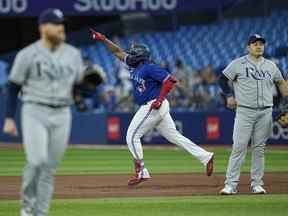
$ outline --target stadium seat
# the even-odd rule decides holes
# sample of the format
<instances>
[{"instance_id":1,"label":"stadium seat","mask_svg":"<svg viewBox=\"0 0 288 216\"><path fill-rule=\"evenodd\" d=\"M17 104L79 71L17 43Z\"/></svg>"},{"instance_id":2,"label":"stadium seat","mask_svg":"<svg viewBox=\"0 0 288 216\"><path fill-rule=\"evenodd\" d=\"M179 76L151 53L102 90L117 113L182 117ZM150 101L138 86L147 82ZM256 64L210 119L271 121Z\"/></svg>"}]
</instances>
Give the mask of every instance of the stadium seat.
<instances>
[{"instance_id":1,"label":"stadium seat","mask_svg":"<svg viewBox=\"0 0 288 216\"><path fill-rule=\"evenodd\" d=\"M269 17L239 18L231 19L227 19L220 23L192 26L183 26L174 32L162 32L140 33L134 34L120 39L121 46L127 49L130 43L134 42L145 43L150 46L151 52L154 58L158 62L166 61L175 70L175 59L181 59L188 66L194 69L200 69L210 64L216 67L224 66L230 62L231 60L244 54L248 36L255 33L262 34L267 40L267 46L265 54L268 56L274 56L276 48L287 44L288 38L288 31L283 31L286 27L286 21L288 18L288 11L274 11ZM117 61L108 51L103 45L99 44L81 47L83 54L88 57L94 62L101 65L108 74L108 77L114 77L115 69L117 65ZM287 72L288 70L287 58L280 58L279 62L281 69Z\"/></svg>"}]
</instances>

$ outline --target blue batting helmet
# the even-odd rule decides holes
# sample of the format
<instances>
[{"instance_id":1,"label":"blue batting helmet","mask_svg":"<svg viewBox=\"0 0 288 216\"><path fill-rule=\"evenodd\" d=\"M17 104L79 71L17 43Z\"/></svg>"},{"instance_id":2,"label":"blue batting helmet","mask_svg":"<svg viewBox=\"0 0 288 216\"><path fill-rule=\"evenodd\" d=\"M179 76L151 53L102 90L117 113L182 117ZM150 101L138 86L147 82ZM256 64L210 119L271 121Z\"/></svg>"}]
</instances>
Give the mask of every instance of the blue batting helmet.
<instances>
[{"instance_id":1,"label":"blue batting helmet","mask_svg":"<svg viewBox=\"0 0 288 216\"><path fill-rule=\"evenodd\" d=\"M132 67L136 68L139 64L146 61L150 61L151 59L150 49L149 49L147 45L143 44L132 44L127 52L129 54L129 58L126 60L128 60L127 64Z\"/></svg>"}]
</instances>

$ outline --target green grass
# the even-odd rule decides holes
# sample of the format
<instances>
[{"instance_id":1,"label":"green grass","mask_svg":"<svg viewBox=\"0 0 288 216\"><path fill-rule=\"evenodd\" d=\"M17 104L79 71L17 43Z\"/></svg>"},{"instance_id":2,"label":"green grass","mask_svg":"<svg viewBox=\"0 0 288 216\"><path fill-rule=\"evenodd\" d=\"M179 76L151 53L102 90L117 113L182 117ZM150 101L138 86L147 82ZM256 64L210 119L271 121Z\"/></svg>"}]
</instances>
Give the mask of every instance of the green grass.
<instances>
[{"instance_id":1,"label":"green grass","mask_svg":"<svg viewBox=\"0 0 288 216\"><path fill-rule=\"evenodd\" d=\"M130 154L127 149L69 149L66 154L64 159L61 164L58 171L58 175L86 175L91 174L95 175L106 174L124 174L131 173L133 166ZM146 165L153 174L160 173L180 173L203 172L203 166L194 158L182 150L173 148L169 148L165 149L146 149L144 152ZM20 175L24 165L24 154L22 150L10 149L0 149L0 176L16 176ZM277 171L288 172L288 149L275 149L271 148L266 151L266 171L276 172ZM215 148L209 148L209 150L213 151L217 154L215 158L216 170L214 171L222 173L225 172L230 152L230 147L220 147ZM244 172L249 172L250 166L250 152L248 152L247 158L242 170Z\"/></svg>"},{"instance_id":2,"label":"green grass","mask_svg":"<svg viewBox=\"0 0 288 216\"><path fill-rule=\"evenodd\" d=\"M251 215L256 216L288 216L288 195L240 196L227 197L213 196L182 197L164 198L128 198L69 200L53 200L51 210L49 216L114 216L184 216L188 215L205 216L247 216ZM127 149L69 149L66 154L58 171L58 175L101 174L131 173L133 166L131 160L131 156ZM169 148L167 149L145 149L145 158L146 164L153 173L178 173L203 172L203 166L198 161L182 150ZM24 165L24 154L22 150L10 149L0 149L0 176L19 176ZM266 152L266 171L275 172L279 171L288 172L288 149L277 149L269 148ZM221 173L225 172L230 152L230 147L208 148L216 153L216 171ZM0 216L14 216L19 215L19 201L0 201ZM249 173L250 165L250 151L242 170Z\"/></svg>"},{"instance_id":3,"label":"green grass","mask_svg":"<svg viewBox=\"0 0 288 216\"><path fill-rule=\"evenodd\" d=\"M274 215L281 216L288 216L288 195L267 195L263 196L259 196L236 196L216 198L211 196L189 197L165 198L137 198L129 199L125 198L119 199L98 199L94 200L90 199L84 200L53 200L51 210L49 216L111 216L190 216L192 215L199 216L270 216ZM11 216L18 215L19 209L19 204L15 201L0 201L0 215Z\"/></svg>"}]
</instances>

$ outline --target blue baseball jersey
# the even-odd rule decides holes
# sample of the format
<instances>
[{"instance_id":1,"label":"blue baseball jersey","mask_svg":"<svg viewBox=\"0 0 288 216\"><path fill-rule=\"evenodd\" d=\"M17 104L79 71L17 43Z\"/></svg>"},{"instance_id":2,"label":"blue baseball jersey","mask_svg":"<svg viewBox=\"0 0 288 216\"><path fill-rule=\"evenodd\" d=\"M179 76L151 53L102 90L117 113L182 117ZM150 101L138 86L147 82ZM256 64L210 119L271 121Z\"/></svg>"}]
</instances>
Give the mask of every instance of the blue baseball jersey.
<instances>
[{"instance_id":1,"label":"blue baseball jersey","mask_svg":"<svg viewBox=\"0 0 288 216\"><path fill-rule=\"evenodd\" d=\"M158 65L149 63L145 63L133 70L130 75L133 85L134 100L136 104L141 105L145 104L146 103L151 100L156 99L160 94L160 92L162 87L162 83L169 75L169 74L166 70L159 67Z\"/></svg>"}]
</instances>

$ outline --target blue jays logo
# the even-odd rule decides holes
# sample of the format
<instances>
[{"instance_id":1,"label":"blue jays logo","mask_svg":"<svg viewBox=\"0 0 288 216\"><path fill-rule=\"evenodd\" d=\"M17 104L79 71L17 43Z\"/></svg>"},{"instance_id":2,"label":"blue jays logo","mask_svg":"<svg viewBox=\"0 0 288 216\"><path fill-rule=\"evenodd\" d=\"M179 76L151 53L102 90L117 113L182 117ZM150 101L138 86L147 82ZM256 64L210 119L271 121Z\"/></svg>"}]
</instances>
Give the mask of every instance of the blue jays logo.
<instances>
[{"instance_id":1,"label":"blue jays logo","mask_svg":"<svg viewBox=\"0 0 288 216\"><path fill-rule=\"evenodd\" d=\"M137 86L137 90L141 93L142 93L146 90L145 83L142 83L144 84L139 84L141 85Z\"/></svg>"},{"instance_id":2,"label":"blue jays logo","mask_svg":"<svg viewBox=\"0 0 288 216\"><path fill-rule=\"evenodd\" d=\"M252 67L246 67L246 76L247 78L251 78L255 80L263 80L272 79L272 77L271 73L267 70L257 70L256 68Z\"/></svg>"},{"instance_id":3,"label":"blue jays logo","mask_svg":"<svg viewBox=\"0 0 288 216\"><path fill-rule=\"evenodd\" d=\"M130 77L134 82L136 86L137 91L140 91L138 92L143 93L146 89L145 84L145 80L142 78L134 74L131 74Z\"/></svg>"}]
</instances>

